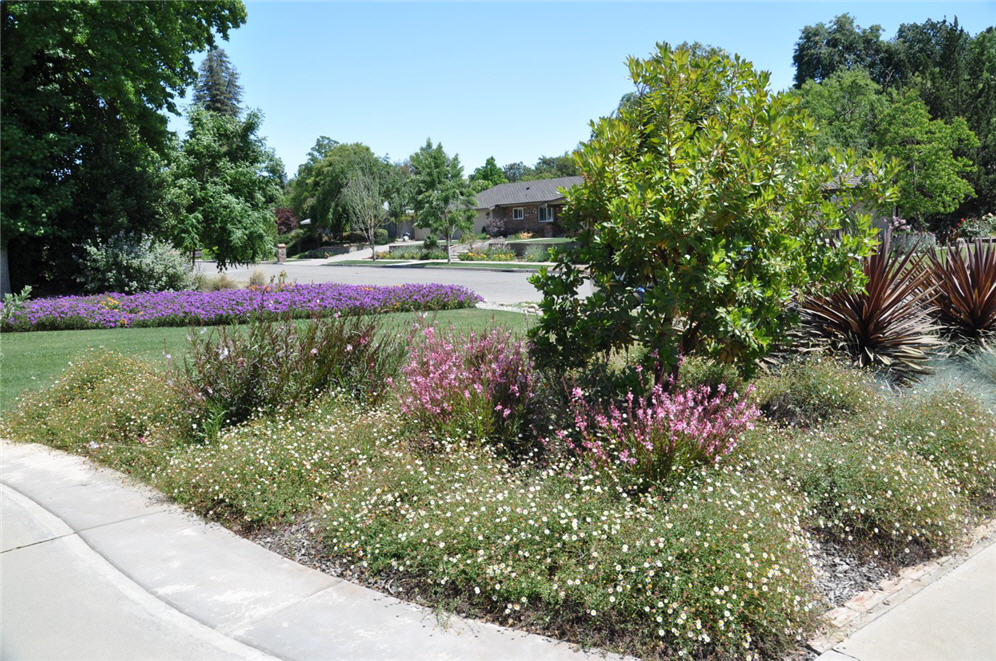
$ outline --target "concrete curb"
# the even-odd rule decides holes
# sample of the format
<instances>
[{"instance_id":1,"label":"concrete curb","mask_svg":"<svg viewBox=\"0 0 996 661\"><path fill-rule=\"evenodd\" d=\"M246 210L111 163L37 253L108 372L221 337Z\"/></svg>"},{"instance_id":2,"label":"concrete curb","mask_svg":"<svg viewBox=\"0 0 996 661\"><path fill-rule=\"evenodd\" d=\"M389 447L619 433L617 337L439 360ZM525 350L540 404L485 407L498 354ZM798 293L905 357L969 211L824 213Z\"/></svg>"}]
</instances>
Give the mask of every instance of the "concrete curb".
<instances>
[{"instance_id":1,"label":"concrete curb","mask_svg":"<svg viewBox=\"0 0 996 661\"><path fill-rule=\"evenodd\" d=\"M69 539L83 558L72 573L84 594L98 578L121 593L122 615L132 615L138 602L172 622L174 637L213 641L215 649L243 657L295 659L497 659L523 658L545 660L606 658L602 654L582 653L568 644L545 637L452 616L443 625L431 610L401 601L295 563L165 502L161 494L79 457L41 446L0 441L0 482L4 487L4 497L3 559L31 566L31 555L48 552ZM22 614L39 603L22 603L32 591L30 584L17 591L3 590L4 643L29 640L34 624ZM113 658L105 651L87 656L85 647L75 647L75 658ZM58 632L40 611L33 616L42 630ZM131 658L147 658L151 648L136 647ZM78 634L97 638L115 635L95 630ZM10 525L18 505L23 526ZM154 654L155 658L181 658L185 655ZM105 607L113 611L115 600L108 598Z\"/></svg>"}]
</instances>

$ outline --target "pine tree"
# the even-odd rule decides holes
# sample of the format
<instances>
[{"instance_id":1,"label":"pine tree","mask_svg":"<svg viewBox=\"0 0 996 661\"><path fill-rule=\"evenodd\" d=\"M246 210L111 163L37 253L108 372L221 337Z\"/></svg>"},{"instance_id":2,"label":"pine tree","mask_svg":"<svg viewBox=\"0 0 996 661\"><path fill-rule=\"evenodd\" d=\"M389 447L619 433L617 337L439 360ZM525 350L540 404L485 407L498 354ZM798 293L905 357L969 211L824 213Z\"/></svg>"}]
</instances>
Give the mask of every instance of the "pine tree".
<instances>
[{"instance_id":1,"label":"pine tree","mask_svg":"<svg viewBox=\"0 0 996 661\"><path fill-rule=\"evenodd\" d=\"M192 97L195 104L209 111L215 112L232 117L237 117L240 112L242 89L238 82L238 72L229 60L227 55L222 49L212 48L200 66L198 80Z\"/></svg>"}]
</instances>

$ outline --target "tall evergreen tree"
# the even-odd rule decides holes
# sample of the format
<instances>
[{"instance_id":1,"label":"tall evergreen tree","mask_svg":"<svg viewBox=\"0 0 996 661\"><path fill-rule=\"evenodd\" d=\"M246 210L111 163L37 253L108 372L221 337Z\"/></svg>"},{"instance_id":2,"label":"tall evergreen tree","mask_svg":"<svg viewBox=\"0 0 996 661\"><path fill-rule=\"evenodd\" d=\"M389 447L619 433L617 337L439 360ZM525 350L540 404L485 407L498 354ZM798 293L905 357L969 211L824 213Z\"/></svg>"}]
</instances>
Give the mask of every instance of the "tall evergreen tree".
<instances>
[{"instance_id":1,"label":"tall evergreen tree","mask_svg":"<svg viewBox=\"0 0 996 661\"><path fill-rule=\"evenodd\" d=\"M195 104L207 110L236 118L240 112L242 89L238 82L238 72L229 60L227 55L221 48L211 48L201 65L199 71L198 80L192 97Z\"/></svg>"}]
</instances>

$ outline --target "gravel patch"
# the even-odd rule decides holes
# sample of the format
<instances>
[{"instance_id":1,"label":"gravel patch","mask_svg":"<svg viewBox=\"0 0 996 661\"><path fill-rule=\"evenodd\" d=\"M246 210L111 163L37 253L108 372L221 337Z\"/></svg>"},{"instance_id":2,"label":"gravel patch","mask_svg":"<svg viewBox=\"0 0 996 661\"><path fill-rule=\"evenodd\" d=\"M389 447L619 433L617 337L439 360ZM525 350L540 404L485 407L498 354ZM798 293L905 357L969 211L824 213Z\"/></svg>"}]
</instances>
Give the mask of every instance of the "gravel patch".
<instances>
[{"instance_id":1,"label":"gravel patch","mask_svg":"<svg viewBox=\"0 0 996 661\"><path fill-rule=\"evenodd\" d=\"M836 607L844 604L850 599L863 591L877 587L881 581L896 574L883 564L872 560L865 560L848 551L835 542L813 536L811 540L808 555L815 574L817 588L831 606Z\"/></svg>"}]
</instances>

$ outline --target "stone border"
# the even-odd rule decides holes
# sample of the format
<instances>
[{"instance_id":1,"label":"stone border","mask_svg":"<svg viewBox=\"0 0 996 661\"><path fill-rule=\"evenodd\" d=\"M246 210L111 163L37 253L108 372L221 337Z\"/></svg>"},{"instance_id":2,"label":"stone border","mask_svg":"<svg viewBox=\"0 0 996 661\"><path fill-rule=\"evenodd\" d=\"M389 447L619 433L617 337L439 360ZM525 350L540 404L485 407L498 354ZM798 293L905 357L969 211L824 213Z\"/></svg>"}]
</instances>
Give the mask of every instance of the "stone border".
<instances>
[{"instance_id":1,"label":"stone border","mask_svg":"<svg viewBox=\"0 0 996 661\"><path fill-rule=\"evenodd\" d=\"M815 637L810 639L805 646L819 655L830 650L858 629L876 619L919 592L928 585L936 581L996 541L996 519L992 519L974 529L965 539L966 548L956 553L902 569L897 576L881 581L877 588L864 591L853 597L843 605L829 610L822 616L823 624Z\"/></svg>"}]
</instances>

